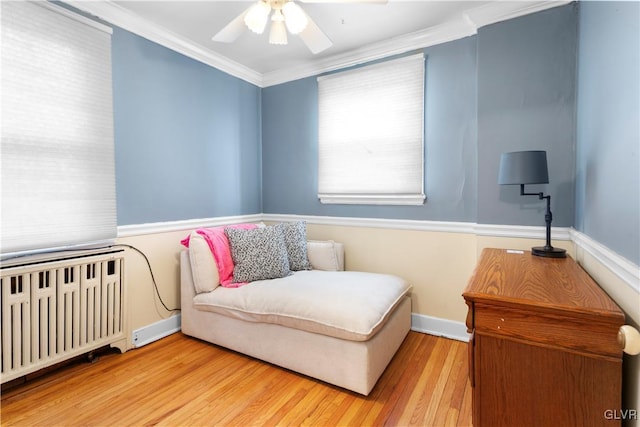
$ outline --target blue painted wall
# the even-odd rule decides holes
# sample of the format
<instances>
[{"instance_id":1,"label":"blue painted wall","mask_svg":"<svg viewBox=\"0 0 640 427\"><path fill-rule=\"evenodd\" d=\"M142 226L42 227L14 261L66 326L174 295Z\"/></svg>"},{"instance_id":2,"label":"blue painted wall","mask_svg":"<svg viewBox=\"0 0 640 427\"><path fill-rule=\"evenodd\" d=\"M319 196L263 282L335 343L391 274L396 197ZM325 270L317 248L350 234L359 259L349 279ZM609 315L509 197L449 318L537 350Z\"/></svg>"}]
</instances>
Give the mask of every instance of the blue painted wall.
<instances>
[{"instance_id":1,"label":"blue painted wall","mask_svg":"<svg viewBox=\"0 0 640 427\"><path fill-rule=\"evenodd\" d=\"M568 5L481 28L478 35L425 49L426 61L425 143L426 150L425 187L427 198L425 205L417 207L322 205L317 199L317 123L316 118L317 92L315 78L310 78L263 89L263 212L280 213L475 222L491 224L544 225L544 203L535 198L520 197L518 187L500 187L497 183L498 164L501 152L531 149L543 149L548 151L551 184L530 189L552 193L553 225L569 227L573 224L576 59L577 45L577 10L575 5Z\"/></svg>"},{"instance_id":2,"label":"blue painted wall","mask_svg":"<svg viewBox=\"0 0 640 427\"><path fill-rule=\"evenodd\" d=\"M118 225L137 224L232 215L261 213L261 181L260 88L116 27L112 39L113 89L116 163L116 180Z\"/></svg>"},{"instance_id":3,"label":"blue painted wall","mask_svg":"<svg viewBox=\"0 0 640 427\"><path fill-rule=\"evenodd\" d=\"M487 224L535 225L543 227L546 203L535 196L520 196L520 186L498 186L497 181L500 155L504 152L526 150L546 150L550 184L526 186L526 192L543 192L551 195L551 207L553 214L553 226L572 227L574 215L573 195L574 191L575 92L576 82L577 26L578 19L577 5L571 4L480 28L478 36L478 223Z\"/></svg>"},{"instance_id":4,"label":"blue painted wall","mask_svg":"<svg viewBox=\"0 0 640 427\"><path fill-rule=\"evenodd\" d=\"M640 2L581 2L580 7L580 28L578 74L576 185L576 205L575 228L620 254L640 266Z\"/></svg>"},{"instance_id":5,"label":"blue painted wall","mask_svg":"<svg viewBox=\"0 0 640 427\"><path fill-rule=\"evenodd\" d=\"M120 29L113 28L113 65L118 225L124 225L243 214L268 213L368 217L529 225L543 225L543 202L520 197L516 187L501 187L496 184L499 155L503 152L524 149L545 149L549 152L550 184L531 188L552 194L554 226L573 226L639 265L640 261L640 198L639 123L640 112L638 2L583 2L579 13L573 4L481 28L478 35L425 49L426 61L425 142L427 204L417 207L393 207L321 205L317 199L317 89L315 77L261 89Z\"/></svg>"},{"instance_id":6,"label":"blue painted wall","mask_svg":"<svg viewBox=\"0 0 640 427\"><path fill-rule=\"evenodd\" d=\"M476 42L474 36L425 49L426 62L425 89L425 188L427 203L422 206L378 206L322 205L317 198L317 84L315 76L263 89L262 101L263 165L263 212L268 213L340 216L357 217L417 219L471 222L476 218Z\"/></svg>"}]
</instances>

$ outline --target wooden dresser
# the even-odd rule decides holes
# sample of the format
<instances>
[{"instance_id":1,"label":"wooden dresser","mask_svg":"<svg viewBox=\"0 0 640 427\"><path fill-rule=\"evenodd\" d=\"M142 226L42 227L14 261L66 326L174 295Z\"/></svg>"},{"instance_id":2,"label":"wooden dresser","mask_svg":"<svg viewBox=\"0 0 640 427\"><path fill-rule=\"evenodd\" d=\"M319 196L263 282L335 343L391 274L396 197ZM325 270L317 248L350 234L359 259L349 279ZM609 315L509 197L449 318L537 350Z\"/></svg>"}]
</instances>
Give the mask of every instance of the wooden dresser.
<instances>
[{"instance_id":1,"label":"wooden dresser","mask_svg":"<svg viewBox=\"0 0 640 427\"><path fill-rule=\"evenodd\" d=\"M621 424L610 414L621 409L622 348L617 339L618 330L625 320L623 312L572 258L553 259L534 256L528 251L509 251L502 249L485 249L463 295L469 309L465 324L472 335L469 345L469 369L473 392L473 427L524 426L592 426Z\"/></svg>"}]
</instances>

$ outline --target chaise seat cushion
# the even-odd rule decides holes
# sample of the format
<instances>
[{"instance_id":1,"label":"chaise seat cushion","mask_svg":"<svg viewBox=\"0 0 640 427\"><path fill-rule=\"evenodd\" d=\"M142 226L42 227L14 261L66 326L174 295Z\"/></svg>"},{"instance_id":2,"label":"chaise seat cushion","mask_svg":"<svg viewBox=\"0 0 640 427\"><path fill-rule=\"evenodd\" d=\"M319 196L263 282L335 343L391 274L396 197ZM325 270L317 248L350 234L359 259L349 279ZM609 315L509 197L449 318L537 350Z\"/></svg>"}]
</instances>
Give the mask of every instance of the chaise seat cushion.
<instances>
[{"instance_id":1,"label":"chaise seat cushion","mask_svg":"<svg viewBox=\"0 0 640 427\"><path fill-rule=\"evenodd\" d=\"M208 311L251 322L271 323L315 333L353 341L366 341L376 334L383 326L388 316L412 287L402 279L391 275L361 272L327 271L312 270L295 272L283 278L256 281L237 289L218 287L213 291L196 295L194 299L194 307L199 310Z\"/></svg>"}]
</instances>

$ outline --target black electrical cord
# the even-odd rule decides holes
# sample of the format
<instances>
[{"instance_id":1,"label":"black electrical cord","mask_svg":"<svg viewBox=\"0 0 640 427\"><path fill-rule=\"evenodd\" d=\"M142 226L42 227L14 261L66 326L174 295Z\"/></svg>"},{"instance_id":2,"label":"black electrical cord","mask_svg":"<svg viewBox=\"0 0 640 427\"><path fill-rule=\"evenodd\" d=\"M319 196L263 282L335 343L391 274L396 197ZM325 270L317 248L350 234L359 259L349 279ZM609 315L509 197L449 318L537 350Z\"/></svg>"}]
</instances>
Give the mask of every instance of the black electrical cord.
<instances>
[{"instance_id":1,"label":"black electrical cord","mask_svg":"<svg viewBox=\"0 0 640 427\"><path fill-rule=\"evenodd\" d=\"M141 255L145 260L149 270L156 294L163 307L169 312L178 311L182 310L179 308L169 308L165 303L162 298L160 294L154 274L148 258L144 252L137 248L129 244L118 243L118 244L109 245L101 248L103 249L117 247L124 247L129 248L135 251ZM30 254L20 254L3 259L0 261L0 265L4 262L16 259L26 257ZM74 248L56 250L57 253L62 252L76 252L80 249ZM39 261L34 261L32 262L27 262L19 265L29 265L32 263L41 262ZM96 247L91 249L102 249L98 247ZM49 252L42 252L43 254L47 254ZM90 256L93 254L83 255L86 256Z\"/></svg>"},{"instance_id":2,"label":"black electrical cord","mask_svg":"<svg viewBox=\"0 0 640 427\"><path fill-rule=\"evenodd\" d=\"M148 258L144 252L137 248L133 246L128 244L119 243L112 246L113 247L117 247L119 246L129 248L135 251L141 255L145 260L149 270L154 287L157 296L162 305L167 311L171 312L176 311L180 311L180 308L169 308L165 303L162 298L160 294L154 274Z\"/></svg>"}]
</instances>

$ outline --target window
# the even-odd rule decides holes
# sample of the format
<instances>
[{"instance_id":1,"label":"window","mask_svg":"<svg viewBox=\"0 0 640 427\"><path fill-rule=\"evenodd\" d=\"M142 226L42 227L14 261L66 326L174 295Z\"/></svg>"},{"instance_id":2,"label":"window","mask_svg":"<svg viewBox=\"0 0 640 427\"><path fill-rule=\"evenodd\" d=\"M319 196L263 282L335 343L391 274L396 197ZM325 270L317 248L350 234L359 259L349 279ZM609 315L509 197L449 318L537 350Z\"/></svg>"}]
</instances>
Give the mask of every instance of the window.
<instances>
[{"instance_id":1,"label":"window","mask_svg":"<svg viewBox=\"0 0 640 427\"><path fill-rule=\"evenodd\" d=\"M19 252L54 249L115 238L117 233L115 185L111 68L111 29L48 2L1 2L2 127L0 144L2 205L0 227L2 256Z\"/></svg>"},{"instance_id":2,"label":"window","mask_svg":"<svg viewBox=\"0 0 640 427\"><path fill-rule=\"evenodd\" d=\"M424 55L418 54L325 76L318 77L319 117L319 181L318 196L323 203L418 205L424 203L424 66Z\"/></svg>"}]
</instances>

